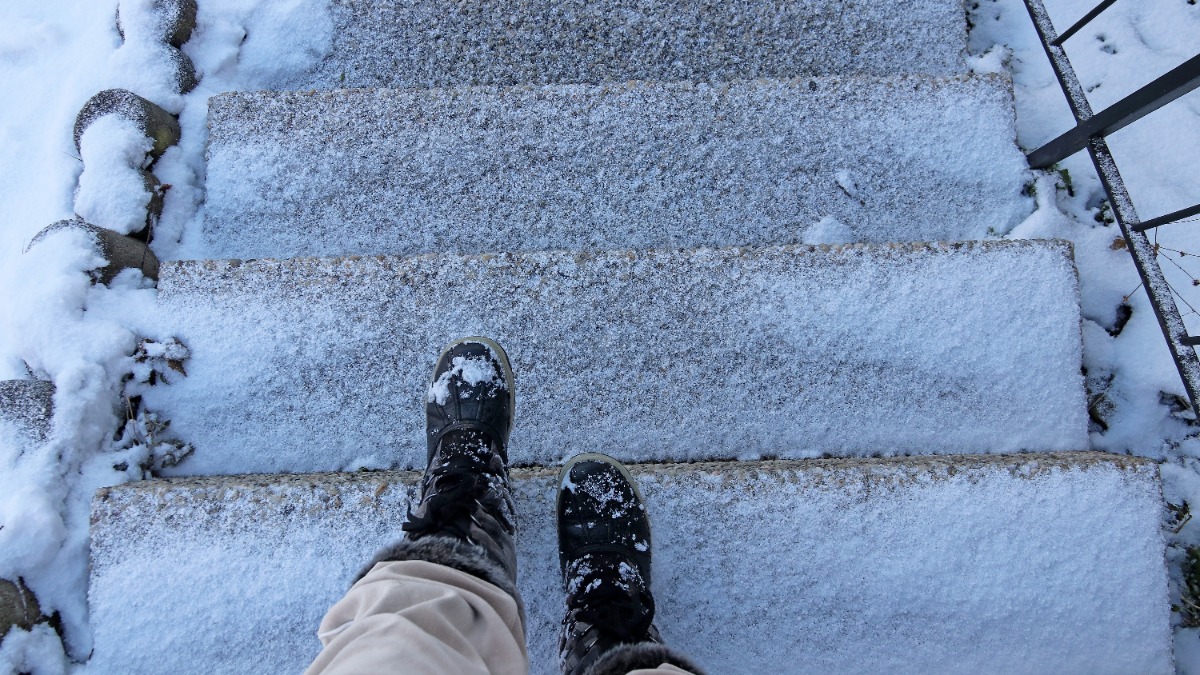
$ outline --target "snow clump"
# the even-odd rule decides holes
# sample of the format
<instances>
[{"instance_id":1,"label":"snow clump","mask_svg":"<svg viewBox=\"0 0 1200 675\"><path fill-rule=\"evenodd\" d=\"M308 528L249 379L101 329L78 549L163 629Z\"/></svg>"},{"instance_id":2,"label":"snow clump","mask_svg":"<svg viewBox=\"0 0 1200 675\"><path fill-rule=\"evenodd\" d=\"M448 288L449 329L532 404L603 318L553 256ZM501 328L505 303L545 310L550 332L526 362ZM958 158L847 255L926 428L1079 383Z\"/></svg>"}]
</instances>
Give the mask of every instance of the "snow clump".
<instances>
[{"instance_id":1,"label":"snow clump","mask_svg":"<svg viewBox=\"0 0 1200 675\"><path fill-rule=\"evenodd\" d=\"M449 383L456 376L460 377L469 387L475 387L481 384L491 385L500 390L506 389L506 384L496 371L493 360L488 358L453 357L451 368L443 373L431 384L426 401L444 406L450 395ZM468 397L468 393L463 391L462 398Z\"/></svg>"},{"instance_id":2,"label":"snow clump","mask_svg":"<svg viewBox=\"0 0 1200 675\"><path fill-rule=\"evenodd\" d=\"M854 242L855 238L849 227L834 216L827 216L805 230L802 237L802 242L808 245L831 244L840 244Z\"/></svg>"},{"instance_id":3,"label":"snow clump","mask_svg":"<svg viewBox=\"0 0 1200 675\"><path fill-rule=\"evenodd\" d=\"M148 164L152 140L141 131L136 124L117 115L105 115L88 126L81 139L81 151L84 167L76 194L76 213L85 221L126 235L144 229L147 221L147 208L151 195L145 183L142 171Z\"/></svg>"}]
</instances>

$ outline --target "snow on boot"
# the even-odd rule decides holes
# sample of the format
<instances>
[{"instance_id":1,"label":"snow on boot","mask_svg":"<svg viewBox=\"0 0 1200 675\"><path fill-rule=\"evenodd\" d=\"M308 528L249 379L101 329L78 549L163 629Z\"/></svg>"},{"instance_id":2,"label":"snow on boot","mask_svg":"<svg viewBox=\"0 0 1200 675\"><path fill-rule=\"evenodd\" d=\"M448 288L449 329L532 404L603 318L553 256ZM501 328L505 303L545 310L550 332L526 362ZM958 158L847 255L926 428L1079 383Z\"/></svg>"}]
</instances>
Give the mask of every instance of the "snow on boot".
<instances>
[{"instance_id":1,"label":"snow on boot","mask_svg":"<svg viewBox=\"0 0 1200 675\"><path fill-rule=\"evenodd\" d=\"M473 337L460 339L447 347L436 364L426 400L428 450L428 464L422 481L420 503L410 510L402 527L408 537L380 553L372 563L393 560L425 560L464 571L493 584L516 596L517 563L513 538L515 531L514 506L508 478L507 449L514 405L514 382L507 356L499 344L485 338Z\"/></svg>"},{"instance_id":2,"label":"snow on boot","mask_svg":"<svg viewBox=\"0 0 1200 675\"><path fill-rule=\"evenodd\" d=\"M670 663L695 673L702 672L686 658L662 644L660 633L653 624L655 606L651 589L651 536L649 520L641 494L626 468L609 456L589 452L571 459L560 472L557 510L560 560L566 593L567 612L563 622L559 646L561 671L567 675L606 675Z\"/></svg>"}]
</instances>

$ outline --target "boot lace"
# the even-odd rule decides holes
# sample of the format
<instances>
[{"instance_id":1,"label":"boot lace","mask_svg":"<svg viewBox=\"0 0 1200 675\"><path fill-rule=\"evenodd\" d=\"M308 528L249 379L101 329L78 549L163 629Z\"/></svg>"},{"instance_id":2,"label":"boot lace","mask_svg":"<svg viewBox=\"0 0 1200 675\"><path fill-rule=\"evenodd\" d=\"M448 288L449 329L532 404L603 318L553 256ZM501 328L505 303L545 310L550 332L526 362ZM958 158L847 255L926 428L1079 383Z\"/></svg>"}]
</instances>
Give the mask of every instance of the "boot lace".
<instances>
[{"instance_id":1,"label":"boot lace","mask_svg":"<svg viewBox=\"0 0 1200 675\"><path fill-rule=\"evenodd\" d=\"M511 515L511 507L501 495L507 494L507 479L502 460L488 451L487 456L494 459L488 462L480 451L468 451L442 459L427 471L422 490L424 496L414 513L410 506L402 529L414 539L433 534L448 535L472 541L472 525L481 526L476 514L480 509L495 518L508 534L516 532Z\"/></svg>"},{"instance_id":2,"label":"boot lace","mask_svg":"<svg viewBox=\"0 0 1200 675\"><path fill-rule=\"evenodd\" d=\"M575 566L579 574L572 579L567 598L568 616L578 624L584 624L602 633L605 639L614 643L629 643L656 641L652 625L655 610L653 597L637 567L615 556L587 556Z\"/></svg>"}]
</instances>

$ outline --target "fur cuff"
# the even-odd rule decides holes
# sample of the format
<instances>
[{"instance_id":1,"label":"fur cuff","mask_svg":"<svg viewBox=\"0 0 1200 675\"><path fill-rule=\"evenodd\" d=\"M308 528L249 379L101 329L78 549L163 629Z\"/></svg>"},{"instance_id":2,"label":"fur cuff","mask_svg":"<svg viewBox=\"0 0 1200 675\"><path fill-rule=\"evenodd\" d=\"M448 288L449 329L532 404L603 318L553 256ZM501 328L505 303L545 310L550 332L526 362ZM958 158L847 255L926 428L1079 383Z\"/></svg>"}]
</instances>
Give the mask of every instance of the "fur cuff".
<instances>
[{"instance_id":1,"label":"fur cuff","mask_svg":"<svg viewBox=\"0 0 1200 675\"><path fill-rule=\"evenodd\" d=\"M703 671L687 657L663 644L650 642L632 644L622 644L610 650L586 671L586 675L627 675L631 670L656 668L664 664L670 664L688 671L694 675L704 675Z\"/></svg>"},{"instance_id":2,"label":"fur cuff","mask_svg":"<svg viewBox=\"0 0 1200 675\"><path fill-rule=\"evenodd\" d=\"M380 551L354 578L354 583L366 575L374 565L380 562L418 560L434 563L462 571L494 585L514 597L518 597L515 584L502 567L491 559L482 548L455 538L440 536L427 536L415 541L405 538Z\"/></svg>"}]
</instances>

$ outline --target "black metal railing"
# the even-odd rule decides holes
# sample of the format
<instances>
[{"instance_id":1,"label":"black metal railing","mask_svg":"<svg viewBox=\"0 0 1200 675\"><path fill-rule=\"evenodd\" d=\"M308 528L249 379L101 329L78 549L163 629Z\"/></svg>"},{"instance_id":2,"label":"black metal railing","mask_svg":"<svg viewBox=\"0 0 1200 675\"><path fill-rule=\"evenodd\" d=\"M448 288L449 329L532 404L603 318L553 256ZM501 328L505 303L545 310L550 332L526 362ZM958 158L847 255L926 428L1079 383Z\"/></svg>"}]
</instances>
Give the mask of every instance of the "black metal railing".
<instances>
[{"instance_id":1,"label":"black metal railing","mask_svg":"<svg viewBox=\"0 0 1200 675\"><path fill-rule=\"evenodd\" d=\"M1061 35L1056 33L1042 0L1023 0L1077 123L1075 127L1027 155L1032 168L1046 168L1085 148L1089 153L1155 313L1194 409L1200 417L1200 361L1193 346L1200 345L1200 336L1189 336L1167 281L1157 261L1157 249L1144 233L1148 230L1200 214L1200 204L1144 221L1140 220L1105 139L1109 135L1200 87L1200 54L1102 111L1094 113L1063 47L1064 43L1118 0L1104 0Z\"/></svg>"}]
</instances>

